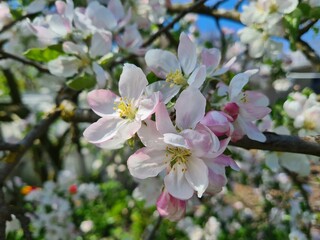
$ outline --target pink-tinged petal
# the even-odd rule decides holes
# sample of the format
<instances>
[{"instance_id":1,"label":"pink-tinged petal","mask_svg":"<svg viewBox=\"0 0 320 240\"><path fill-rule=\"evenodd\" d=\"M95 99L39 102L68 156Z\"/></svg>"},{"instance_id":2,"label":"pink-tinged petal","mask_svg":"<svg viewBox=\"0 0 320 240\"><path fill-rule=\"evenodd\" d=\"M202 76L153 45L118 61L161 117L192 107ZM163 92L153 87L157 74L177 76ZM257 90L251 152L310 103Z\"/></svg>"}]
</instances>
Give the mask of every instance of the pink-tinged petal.
<instances>
[{"instance_id":1,"label":"pink-tinged petal","mask_svg":"<svg viewBox=\"0 0 320 240\"><path fill-rule=\"evenodd\" d=\"M92 63L92 68L96 76L97 83L99 88L104 88L106 84L106 82L109 77L109 76L100 65L95 62Z\"/></svg>"},{"instance_id":2,"label":"pink-tinged petal","mask_svg":"<svg viewBox=\"0 0 320 240\"><path fill-rule=\"evenodd\" d=\"M28 26L31 31L32 32L37 36L40 41L47 45L56 43L57 41L60 37L60 35L47 28L40 26L34 26L31 24L26 25Z\"/></svg>"},{"instance_id":3,"label":"pink-tinged petal","mask_svg":"<svg viewBox=\"0 0 320 240\"><path fill-rule=\"evenodd\" d=\"M84 132L83 134L84 136L89 142L94 143L100 143L110 139L113 138L123 126L129 123L125 120L121 118L114 116L105 116L89 126Z\"/></svg>"},{"instance_id":4,"label":"pink-tinged petal","mask_svg":"<svg viewBox=\"0 0 320 240\"><path fill-rule=\"evenodd\" d=\"M269 105L269 100L267 96L262 93L255 91L245 91L246 97L248 102L254 103L254 105L259 106L263 106L265 107Z\"/></svg>"},{"instance_id":5,"label":"pink-tinged petal","mask_svg":"<svg viewBox=\"0 0 320 240\"><path fill-rule=\"evenodd\" d=\"M101 31L99 32L95 32L92 37L91 40L91 44L89 53L92 58L100 57L110 52L112 45L112 35L110 32L106 31Z\"/></svg>"},{"instance_id":6,"label":"pink-tinged petal","mask_svg":"<svg viewBox=\"0 0 320 240\"><path fill-rule=\"evenodd\" d=\"M196 88L200 88L204 82L206 78L206 67L204 65L200 65L202 66L197 67L192 73L188 80L188 84L193 87Z\"/></svg>"},{"instance_id":7,"label":"pink-tinged petal","mask_svg":"<svg viewBox=\"0 0 320 240\"><path fill-rule=\"evenodd\" d=\"M185 130L183 130L180 134L185 138L190 149L192 149L192 154L198 157L200 157L204 155L210 151L212 144L212 140L209 134L207 133L202 133L202 132L189 129Z\"/></svg>"},{"instance_id":8,"label":"pink-tinged petal","mask_svg":"<svg viewBox=\"0 0 320 240\"><path fill-rule=\"evenodd\" d=\"M206 48L202 50L201 57L202 62L210 72L214 71L218 66L221 60L221 53L219 49L215 48L208 49Z\"/></svg>"},{"instance_id":9,"label":"pink-tinged petal","mask_svg":"<svg viewBox=\"0 0 320 240\"><path fill-rule=\"evenodd\" d=\"M239 125L243 131L250 139L255 140L261 142L265 142L266 140L266 138L264 134L260 132L258 128L252 123L251 122L247 122L239 116L237 120L237 121Z\"/></svg>"},{"instance_id":10,"label":"pink-tinged petal","mask_svg":"<svg viewBox=\"0 0 320 240\"><path fill-rule=\"evenodd\" d=\"M156 126L155 122L149 119L146 119L137 133L141 141L146 147L153 148L159 150L163 150L165 149L167 145L163 140L163 135L159 133L157 129L156 130Z\"/></svg>"},{"instance_id":11,"label":"pink-tinged petal","mask_svg":"<svg viewBox=\"0 0 320 240\"><path fill-rule=\"evenodd\" d=\"M202 124L206 126L217 136L221 136L225 135L229 136L231 133L233 129L231 124L229 123L233 120L229 116L222 112L216 111L209 111L201 121L201 125Z\"/></svg>"},{"instance_id":12,"label":"pink-tinged petal","mask_svg":"<svg viewBox=\"0 0 320 240\"><path fill-rule=\"evenodd\" d=\"M202 197L203 193L204 193L208 186L209 181L208 180L208 169L204 162L200 159L195 157L189 157L189 158L186 164L187 166L187 170L185 173L185 177L192 188L196 191L199 198Z\"/></svg>"},{"instance_id":13,"label":"pink-tinged petal","mask_svg":"<svg viewBox=\"0 0 320 240\"><path fill-rule=\"evenodd\" d=\"M115 94L109 90L99 89L101 90L93 90L88 93L87 98L88 103L91 109L98 115L102 117L115 113L114 106L115 108L115 103L114 103L119 97Z\"/></svg>"},{"instance_id":14,"label":"pink-tinged petal","mask_svg":"<svg viewBox=\"0 0 320 240\"><path fill-rule=\"evenodd\" d=\"M144 120L151 116L155 111L159 102L160 94L158 91L157 93L155 93L148 98L144 99L140 101L138 110L136 114L136 118L140 120Z\"/></svg>"},{"instance_id":15,"label":"pink-tinged petal","mask_svg":"<svg viewBox=\"0 0 320 240\"><path fill-rule=\"evenodd\" d=\"M204 116L205 112L206 100L205 98L198 89L193 88L189 86L187 89L182 92L177 100L175 105L176 113L176 125L181 129L187 129L189 128L194 129L197 123L201 122L200 121Z\"/></svg>"},{"instance_id":16,"label":"pink-tinged petal","mask_svg":"<svg viewBox=\"0 0 320 240\"><path fill-rule=\"evenodd\" d=\"M212 161L216 164L219 164L223 166L229 166L234 170L239 171L240 169L240 168L234 160L229 156L222 154L221 155L217 157Z\"/></svg>"},{"instance_id":17,"label":"pink-tinged petal","mask_svg":"<svg viewBox=\"0 0 320 240\"><path fill-rule=\"evenodd\" d=\"M214 152L210 152L204 157L207 159L214 159L221 155L226 149L231 139L229 136L228 138L226 138L220 141L220 149L219 147L218 151Z\"/></svg>"},{"instance_id":18,"label":"pink-tinged petal","mask_svg":"<svg viewBox=\"0 0 320 240\"><path fill-rule=\"evenodd\" d=\"M175 198L169 194L165 189L160 195L158 199L157 200L157 211L159 212L160 216L164 217L170 220L171 221L177 221L181 219L185 214L186 208L186 201Z\"/></svg>"},{"instance_id":19,"label":"pink-tinged petal","mask_svg":"<svg viewBox=\"0 0 320 240\"><path fill-rule=\"evenodd\" d=\"M186 179L183 170L186 166L182 166L182 164L175 164L168 174L164 179L164 183L167 190L172 196L178 199L185 200L190 199L192 196L194 192L193 188L190 185Z\"/></svg>"},{"instance_id":20,"label":"pink-tinged petal","mask_svg":"<svg viewBox=\"0 0 320 240\"><path fill-rule=\"evenodd\" d=\"M196 50L196 46L184 32L182 32L180 36L180 40L178 48L178 58L180 62L182 68L185 74L188 75L193 71L196 65L197 57Z\"/></svg>"},{"instance_id":21,"label":"pink-tinged petal","mask_svg":"<svg viewBox=\"0 0 320 240\"><path fill-rule=\"evenodd\" d=\"M226 104L223 108L223 112L230 116L232 118L231 121L232 122L236 120L239 114L240 108L238 104L234 102L230 102Z\"/></svg>"},{"instance_id":22,"label":"pink-tinged petal","mask_svg":"<svg viewBox=\"0 0 320 240\"><path fill-rule=\"evenodd\" d=\"M143 93L148 83L148 82L145 75L142 70L138 67L132 64L124 64L123 70L119 81L119 91L121 96L126 98L129 99L139 99L140 97Z\"/></svg>"},{"instance_id":23,"label":"pink-tinged petal","mask_svg":"<svg viewBox=\"0 0 320 240\"><path fill-rule=\"evenodd\" d=\"M163 150L156 150L148 148L142 148L137 151L132 155L129 158L127 162L128 168L132 176L140 179L144 179L157 176L160 172L166 168L165 157L165 151Z\"/></svg>"},{"instance_id":24,"label":"pink-tinged petal","mask_svg":"<svg viewBox=\"0 0 320 240\"><path fill-rule=\"evenodd\" d=\"M229 70L236 60L236 57L234 57L232 58L219 69L211 74L211 76L218 76L223 74L227 72L228 70L229 72Z\"/></svg>"},{"instance_id":25,"label":"pink-tinged petal","mask_svg":"<svg viewBox=\"0 0 320 240\"><path fill-rule=\"evenodd\" d=\"M234 76L231 81L229 87L229 91L230 99L232 100L239 95L244 86L248 83L249 79L252 75L257 73L259 71L256 69L252 70L248 70L243 73L240 73Z\"/></svg>"},{"instance_id":26,"label":"pink-tinged petal","mask_svg":"<svg viewBox=\"0 0 320 240\"><path fill-rule=\"evenodd\" d=\"M173 125L166 107L164 103L160 102L157 107L156 112L156 125L158 130L161 134L170 133L178 133Z\"/></svg>"},{"instance_id":27,"label":"pink-tinged petal","mask_svg":"<svg viewBox=\"0 0 320 240\"><path fill-rule=\"evenodd\" d=\"M55 2L56 9L57 11L60 15L64 14L66 7L66 3L62 1L59 0Z\"/></svg>"},{"instance_id":28,"label":"pink-tinged petal","mask_svg":"<svg viewBox=\"0 0 320 240\"><path fill-rule=\"evenodd\" d=\"M71 25L72 19L73 21L74 11L74 4L72 0L67 0L66 3L67 3L65 8L64 11L64 15L69 21Z\"/></svg>"},{"instance_id":29,"label":"pink-tinged petal","mask_svg":"<svg viewBox=\"0 0 320 240\"><path fill-rule=\"evenodd\" d=\"M132 17L132 11L131 7L130 7L127 12L124 18L123 18L118 22L117 29L123 28L125 26L129 23Z\"/></svg>"},{"instance_id":30,"label":"pink-tinged petal","mask_svg":"<svg viewBox=\"0 0 320 240\"><path fill-rule=\"evenodd\" d=\"M242 117L246 119L246 121L253 121L261 119L271 112L271 109L267 107L262 106L258 106L254 105L254 103L249 103L245 104L241 104L240 107L240 113Z\"/></svg>"},{"instance_id":31,"label":"pink-tinged petal","mask_svg":"<svg viewBox=\"0 0 320 240\"><path fill-rule=\"evenodd\" d=\"M113 14L117 21L118 21L124 17L125 15L124 9L122 3L121 4L120 0L110 0L108 4L108 8Z\"/></svg>"},{"instance_id":32,"label":"pink-tinged petal","mask_svg":"<svg viewBox=\"0 0 320 240\"><path fill-rule=\"evenodd\" d=\"M216 171L217 169L217 168L221 168L222 173L217 173L209 168L209 175L208 173L209 178L209 182L208 186L206 190L206 193L213 195L218 193L222 191L222 189L227 183L227 179L224 172L224 168L217 166Z\"/></svg>"},{"instance_id":33,"label":"pink-tinged petal","mask_svg":"<svg viewBox=\"0 0 320 240\"><path fill-rule=\"evenodd\" d=\"M189 147L186 140L183 136L177 134L171 133L166 133L163 135L164 137L163 139L166 144L169 144L176 147L180 147L184 148L189 149Z\"/></svg>"},{"instance_id":34,"label":"pink-tinged petal","mask_svg":"<svg viewBox=\"0 0 320 240\"><path fill-rule=\"evenodd\" d=\"M53 60L48 63L48 70L49 70L51 74L61 77L69 77L73 76L77 73L78 73L79 66L81 65L81 61L77 58L72 56L61 56L56 59Z\"/></svg>"},{"instance_id":35,"label":"pink-tinged petal","mask_svg":"<svg viewBox=\"0 0 320 240\"><path fill-rule=\"evenodd\" d=\"M173 72L177 70L181 71L179 62L176 56L172 53L168 51L157 49L152 49L146 52L145 59L147 65L150 69L153 72L159 77L165 79L168 73Z\"/></svg>"},{"instance_id":36,"label":"pink-tinged petal","mask_svg":"<svg viewBox=\"0 0 320 240\"><path fill-rule=\"evenodd\" d=\"M155 92L161 92L161 101L166 104L175 96L177 95L181 87L178 85L171 86L171 84L165 81L157 81L147 86L146 91L145 90L146 95L150 95Z\"/></svg>"}]
</instances>

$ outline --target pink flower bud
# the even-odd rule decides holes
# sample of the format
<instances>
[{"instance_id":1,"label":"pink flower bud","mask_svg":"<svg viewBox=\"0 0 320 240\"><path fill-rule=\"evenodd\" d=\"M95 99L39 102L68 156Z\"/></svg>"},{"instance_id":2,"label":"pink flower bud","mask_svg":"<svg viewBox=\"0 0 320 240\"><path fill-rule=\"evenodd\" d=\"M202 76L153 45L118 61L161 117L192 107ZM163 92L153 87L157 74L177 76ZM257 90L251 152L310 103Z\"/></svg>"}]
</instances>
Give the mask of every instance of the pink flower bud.
<instances>
[{"instance_id":1,"label":"pink flower bud","mask_svg":"<svg viewBox=\"0 0 320 240\"><path fill-rule=\"evenodd\" d=\"M77 185L74 184L70 186L69 189L69 193L72 194L76 194L77 192Z\"/></svg>"},{"instance_id":2,"label":"pink flower bud","mask_svg":"<svg viewBox=\"0 0 320 240\"><path fill-rule=\"evenodd\" d=\"M186 208L186 201L175 198L169 194L166 190L164 190L159 197L157 201L157 209L160 215L161 216L166 218L172 221L177 221L181 219L185 214Z\"/></svg>"},{"instance_id":3,"label":"pink flower bud","mask_svg":"<svg viewBox=\"0 0 320 240\"><path fill-rule=\"evenodd\" d=\"M236 103L232 102L228 103L224 106L223 111L233 118L233 122L234 121L237 119L239 112L239 107Z\"/></svg>"},{"instance_id":4,"label":"pink flower bud","mask_svg":"<svg viewBox=\"0 0 320 240\"><path fill-rule=\"evenodd\" d=\"M202 124L206 126L217 136L221 136L225 135L229 136L232 134L233 128L231 122L233 122L234 121L232 117L223 112L217 111L211 111L206 114L206 115L201 121Z\"/></svg>"}]
</instances>

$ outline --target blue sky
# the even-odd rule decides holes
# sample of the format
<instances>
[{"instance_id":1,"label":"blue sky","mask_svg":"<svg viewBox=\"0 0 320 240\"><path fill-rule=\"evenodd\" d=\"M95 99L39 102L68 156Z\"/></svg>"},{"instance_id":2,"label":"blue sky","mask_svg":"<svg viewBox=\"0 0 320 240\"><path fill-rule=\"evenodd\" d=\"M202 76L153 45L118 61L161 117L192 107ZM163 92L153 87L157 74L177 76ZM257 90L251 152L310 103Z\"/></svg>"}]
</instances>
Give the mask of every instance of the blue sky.
<instances>
[{"instance_id":1,"label":"blue sky","mask_svg":"<svg viewBox=\"0 0 320 240\"><path fill-rule=\"evenodd\" d=\"M218 30L216 25L214 21L211 17L201 16L200 15L198 22L198 26L201 32L217 32L218 34ZM309 32L303 35L302 39L306 41L320 54L320 33L316 36L314 32L313 31L309 31ZM221 19L221 23L222 27L226 27L232 29L236 31L242 28L243 26L242 24L233 22L233 21ZM229 9L233 9L235 4L238 0L228 0L221 4L219 8ZM283 39L276 39L280 41L284 44L284 51L289 51L289 42ZM183 0L172 0L172 3L184 3L191 2L193 1ZM210 5L216 4L217 0L210 0L205 4ZM250 1L246 0L244 1L243 1L242 5L246 5ZM316 26L320 28L320 21ZM240 9L241 11L241 6Z\"/></svg>"}]
</instances>

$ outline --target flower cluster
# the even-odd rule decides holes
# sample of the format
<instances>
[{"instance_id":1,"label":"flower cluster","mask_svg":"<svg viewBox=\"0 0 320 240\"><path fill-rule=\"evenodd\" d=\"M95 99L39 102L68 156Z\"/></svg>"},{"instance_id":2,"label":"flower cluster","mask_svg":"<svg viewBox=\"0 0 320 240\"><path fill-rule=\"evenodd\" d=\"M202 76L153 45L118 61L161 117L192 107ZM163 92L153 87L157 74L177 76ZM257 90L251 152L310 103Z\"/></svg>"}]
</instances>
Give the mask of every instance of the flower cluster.
<instances>
[{"instance_id":1,"label":"flower cluster","mask_svg":"<svg viewBox=\"0 0 320 240\"><path fill-rule=\"evenodd\" d=\"M239 31L240 38L241 42L249 45L249 53L251 57L256 58L262 57L264 55L269 53L274 54L279 54L282 47L281 43L274 41L271 36L283 37L285 33L284 28L283 21L283 17L287 14L293 12L296 8L298 4L298 0L258 0L250 2L250 4L243 7L243 11L240 18L241 22L247 26Z\"/></svg>"},{"instance_id":2,"label":"flower cluster","mask_svg":"<svg viewBox=\"0 0 320 240\"><path fill-rule=\"evenodd\" d=\"M251 91L241 91L256 70L251 70L235 75L229 85L221 83L218 91L221 99L220 109L206 113L207 100L200 90L206 78L222 74L226 72L234 60L224 65L220 70L216 70L220 60L220 52L216 49L204 49L199 60L196 54L196 46L185 33L181 33L178 49L178 59L173 53L159 49L152 49L147 52L145 58L148 66L161 80L149 85L146 77L141 69L131 64L125 64L119 82L119 89L120 97L109 90L100 89L89 92L88 97L88 102L93 111L101 117L98 121L92 124L84 131L84 135L87 140L99 147L106 149L116 149L122 147L126 141L136 134L144 146L129 157L127 164L131 175L139 179L145 179L159 176L163 178L164 188L157 201L157 208L160 214L172 220L179 220L184 214L187 201L196 194L199 198L206 194L218 194L227 183L225 168L229 166L235 170L240 169L232 158L223 154L230 141L237 141L245 135L252 139L262 142L266 139L254 124L255 121L261 119L270 112L268 106L268 99L262 94Z\"/></svg>"}]
</instances>

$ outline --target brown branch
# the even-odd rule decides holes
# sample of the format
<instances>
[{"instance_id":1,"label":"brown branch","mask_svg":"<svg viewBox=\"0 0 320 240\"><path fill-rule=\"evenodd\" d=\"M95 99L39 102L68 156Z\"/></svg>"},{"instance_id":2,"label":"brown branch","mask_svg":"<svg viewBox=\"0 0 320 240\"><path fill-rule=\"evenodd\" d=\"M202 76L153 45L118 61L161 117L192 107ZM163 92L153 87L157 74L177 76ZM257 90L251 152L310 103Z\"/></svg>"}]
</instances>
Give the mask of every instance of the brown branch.
<instances>
[{"instance_id":1,"label":"brown branch","mask_svg":"<svg viewBox=\"0 0 320 240\"><path fill-rule=\"evenodd\" d=\"M304 34L310 30L310 28L311 28L317 23L319 19L312 19L302 27L299 31L299 35L300 37Z\"/></svg>"},{"instance_id":2,"label":"brown branch","mask_svg":"<svg viewBox=\"0 0 320 240\"><path fill-rule=\"evenodd\" d=\"M301 138L297 136L285 135L279 135L275 133L265 132L264 134L267 139L264 143L252 140L245 136L245 137L238 141L230 143L230 145L239 147L247 149L256 149L273 151L286 152L298 153L311 155L320 156L320 136L306 137Z\"/></svg>"},{"instance_id":3,"label":"brown branch","mask_svg":"<svg viewBox=\"0 0 320 240\"><path fill-rule=\"evenodd\" d=\"M13 151L6 155L2 158L2 163L0 170L0 185L3 184L5 180L15 167L18 164L25 153L33 144L35 140L39 138L45 133L46 133L50 125L59 117L60 113L60 109L59 108L55 108L31 130L19 144L19 148L17 150Z\"/></svg>"},{"instance_id":4,"label":"brown branch","mask_svg":"<svg viewBox=\"0 0 320 240\"><path fill-rule=\"evenodd\" d=\"M5 142L0 142L0 151L14 151L18 149L19 148L19 144L13 144Z\"/></svg>"},{"instance_id":5,"label":"brown branch","mask_svg":"<svg viewBox=\"0 0 320 240\"><path fill-rule=\"evenodd\" d=\"M22 104L21 96L20 94L18 85L15 78L13 74L10 69L6 69L2 71L7 80L8 86L10 90L10 94L12 102L12 103L17 104Z\"/></svg>"},{"instance_id":6,"label":"brown branch","mask_svg":"<svg viewBox=\"0 0 320 240\"><path fill-rule=\"evenodd\" d=\"M0 52L1 58L3 59L5 58L14 60L24 64L32 66L39 70L41 72L46 73L50 73L48 69L36 63L15 55L7 52L1 51Z\"/></svg>"},{"instance_id":7,"label":"brown branch","mask_svg":"<svg viewBox=\"0 0 320 240\"><path fill-rule=\"evenodd\" d=\"M230 145L239 147L247 149L257 149L273 151L288 152L306 154L320 156L320 136L305 137L301 137L288 135L279 135L275 133L270 132L266 132L263 134L267 137L267 141L264 143L252 140L245 136L245 137L238 141L230 143ZM76 109L72 115L68 120L72 122L89 122L89 123L97 121L100 117L98 116L92 111L88 109Z\"/></svg>"},{"instance_id":8,"label":"brown branch","mask_svg":"<svg viewBox=\"0 0 320 240\"><path fill-rule=\"evenodd\" d=\"M320 58L313 48L310 47L309 44L301 39L298 39L296 43L296 47L303 52L308 59L309 60L313 63L316 68L316 71L320 71Z\"/></svg>"}]
</instances>

